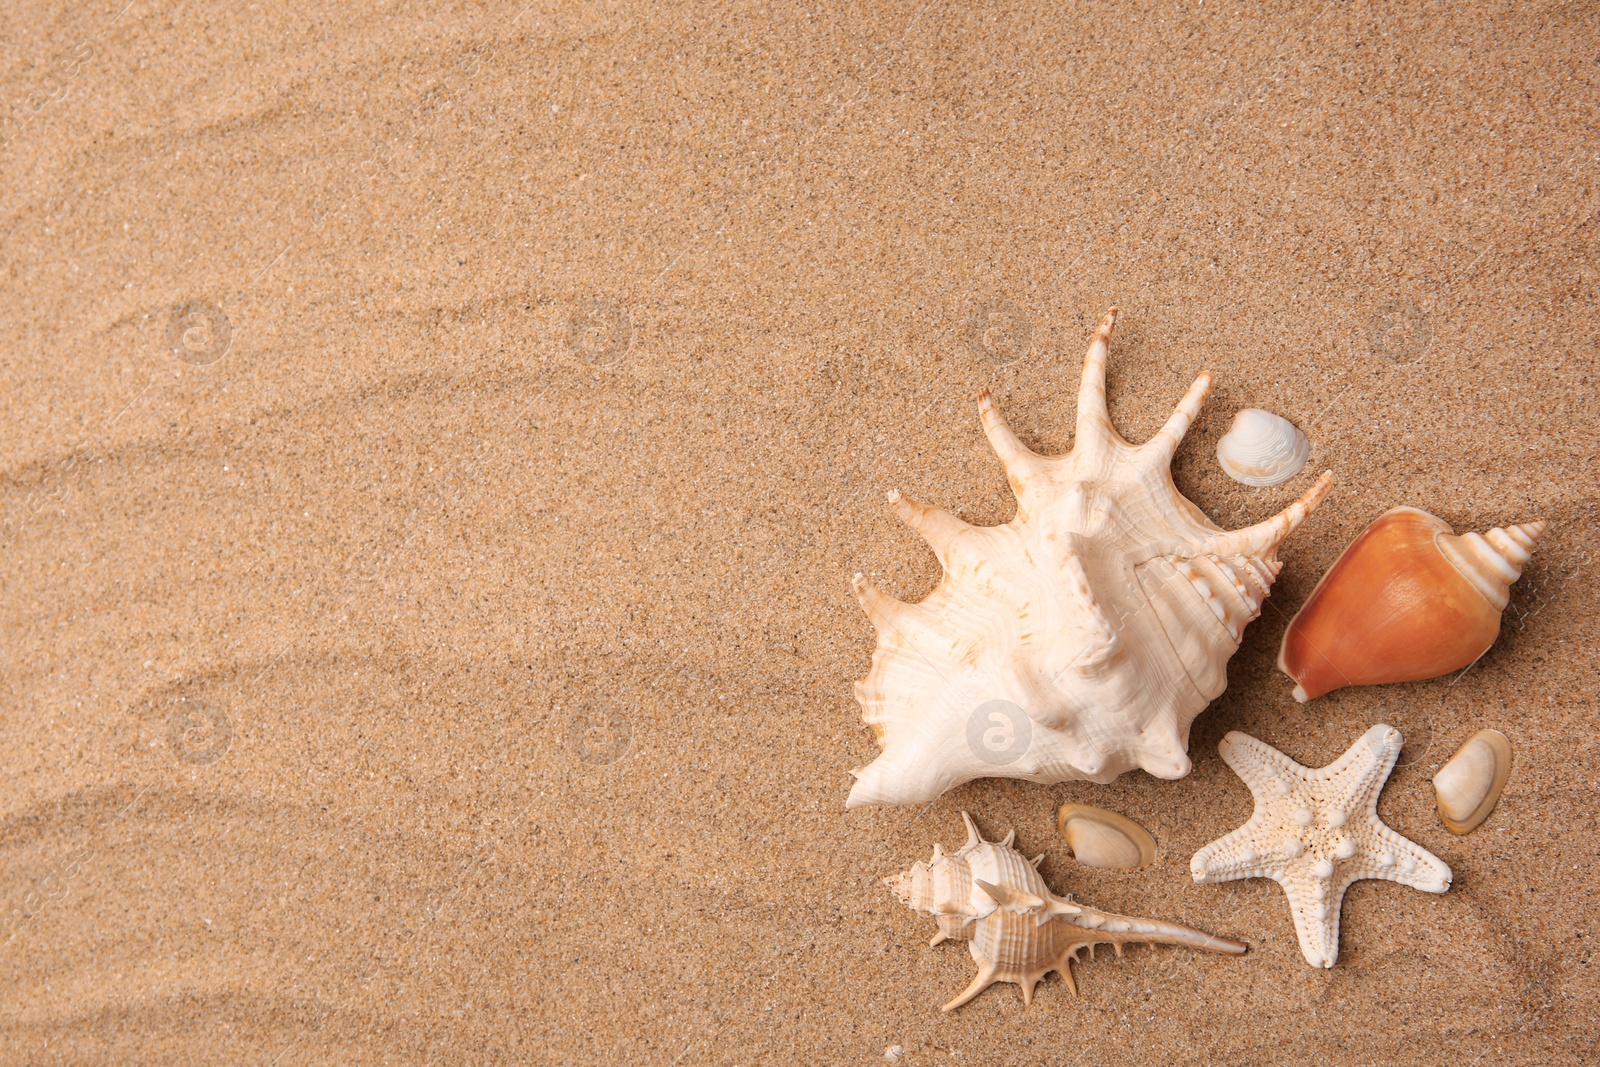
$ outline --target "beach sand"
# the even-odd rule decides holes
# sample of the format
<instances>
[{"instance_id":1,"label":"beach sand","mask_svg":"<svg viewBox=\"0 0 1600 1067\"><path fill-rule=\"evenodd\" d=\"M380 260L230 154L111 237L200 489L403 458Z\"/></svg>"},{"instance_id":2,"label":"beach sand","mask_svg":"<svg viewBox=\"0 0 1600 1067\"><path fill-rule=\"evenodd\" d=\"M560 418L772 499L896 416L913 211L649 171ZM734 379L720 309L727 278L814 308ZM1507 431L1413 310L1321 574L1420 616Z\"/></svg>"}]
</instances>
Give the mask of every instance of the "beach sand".
<instances>
[{"instance_id":1,"label":"beach sand","mask_svg":"<svg viewBox=\"0 0 1600 1067\"><path fill-rule=\"evenodd\" d=\"M1593 1063L1600 1033L1596 561L1597 66L1592 4L1187 6L1141 13L1111 5L555 5L94 3L10 5L0 17L5 296L0 349L0 762L0 1061L19 1064L873 1064L900 1045L903 1065ZM1035 449L1067 451L1083 347L1112 304L1111 411L1129 440L1150 436L1197 372L1214 369L1218 385L1173 468L1180 490L1224 527L1263 519L1332 468L1333 494L1282 550L1283 574L1189 740L1194 772L1175 782L1131 772L1109 785L976 781L922 807L844 811L850 772L877 754L852 695L875 642L848 584L857 569L906 600L933 589L938 564L883 500L892 486L984 525L1009 520L1015 504L976 421L981 387ZM1551 523L1490 652L1464 675L1295 701L1273 662L1288 619L1344 545L1383 510L1407 503L1469 530L1542 518ZM1367 880L1346 894L1338 966L1307 966L1275 883L1192 884L1188 857L1250 816L1250 793L1215 753L1233 728L1319 767L1380 721L1407 736L1379 813L1455 870L1447 896ZM1012 827L1056 893L1248 941L1242 958L1139 945L1077 967L1078 998L1052 975L1028 1009L1007 984L944 1016L975 964L879 882L961 836L963 808L993 837ZM1517 760L1499 809L1470 837L1447 833L1435 815L1430 775L1480 727L1506 732ZM1311 467L1278 489L1246 489L1220 472L1214 445L1244 405L1283 413L1313 441ZM1154 832L1158 861L1138 873L1080 867L1053 826L1066 800L1112 807Z\"/></svg>"}]
</instances>

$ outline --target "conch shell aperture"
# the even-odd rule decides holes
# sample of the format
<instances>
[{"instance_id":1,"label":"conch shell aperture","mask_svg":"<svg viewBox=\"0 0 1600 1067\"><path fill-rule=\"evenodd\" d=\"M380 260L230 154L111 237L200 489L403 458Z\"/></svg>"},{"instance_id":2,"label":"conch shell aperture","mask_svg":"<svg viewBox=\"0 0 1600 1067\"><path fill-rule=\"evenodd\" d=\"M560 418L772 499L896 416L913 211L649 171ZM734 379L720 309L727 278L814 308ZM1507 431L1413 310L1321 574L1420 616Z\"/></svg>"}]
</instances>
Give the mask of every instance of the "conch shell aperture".
<instances>
[{"instance_id":1,"label":"conch shell aperture","mask_svg":"<svg viewBox=\"0 0 1600 1067\"><path fill-rule=\"evenodd\" d=\"M1281 568L1276 548L1314 509L1332 481L1329 471L1282 513L1245 529L1224 532L1177 491L1169 463L1209 392L1212 375L1201 373L1160 431L1144 445L1129 445L1109 422L1104 367L1117 312L1112 308L1101 324L1084 360L1073 449L1066 456L1042 456L1028 449L1004 423L986 391L979 397L981 422L1018 502L1015 518L1000 526L980 528L893 491L888 496L900 517L926 539L945 571L937 588L919 604L902 603L855 575L857 597L879 633L871 670L856 686L856 696L884 751L858 772L846 806L926 802L962 782L991 775L1049 784L1073 779L1105 783L1136 767L1165 779L1182 778L1192 767L1186 752L1190 722L1226 687L1226 666Z\"/></svg>"},{"instance_id":2,"label":"conch shell aperture","mask_svg":"<svg viewBox=\"0 0 1600 1067\"><path fill-rule=\"evenodd\" d=\"M1546 525L1536 522L1457 536L1445 521L1413 507L1396 507L1384 513L1356 538L1327 572L1285 630L1277 665L1297 683L1293 696L1303 702L1344 686L1384 684L1433 678L1467 666L1487 651L1496 639L1511 585L1518 579Z\"/></svg>"},{"instance_id":3,"label":"conch shell aperture","mask_svg":"<svg viewBox=\"0 0 1600 1067\"><path fill-rule=\"evenodd\" d=\"M966 1004L995 981L1020 984L1024 1003L1031 1004L1034 986L1052 970L1059 970L1072 994L1078 993L1069 965L1085 947L1093 958L1094 945L1111 943L1119 957L1126 942L1164 943L1230 954L1243 954L1248 947L1242 942L1217 937L1177 924L1103 912L1052 893L1036 869L1044 855L1029 860L1012 847L1014 831L1001 842L984 841L968 813L961 812L968 834L966 843L951 855L936 844L931 859L884 880L903 904L935 918L939 928L930 943L935 946L947 940L965 940L980 971L966 990L941 1008L947 1012Z\"/></svg>"}]
</instances>

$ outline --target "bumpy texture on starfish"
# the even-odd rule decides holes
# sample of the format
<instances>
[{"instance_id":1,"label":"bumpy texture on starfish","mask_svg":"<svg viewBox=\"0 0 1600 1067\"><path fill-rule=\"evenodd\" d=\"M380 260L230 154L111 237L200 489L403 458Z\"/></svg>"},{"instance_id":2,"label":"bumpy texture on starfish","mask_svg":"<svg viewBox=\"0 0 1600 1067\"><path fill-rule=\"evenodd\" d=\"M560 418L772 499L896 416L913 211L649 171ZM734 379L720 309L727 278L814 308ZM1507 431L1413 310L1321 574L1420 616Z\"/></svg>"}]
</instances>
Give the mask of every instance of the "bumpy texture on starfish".
<instances>
[{"instance_id":1,"label":"bumpy texture on starfish","mask_svg":"<svg viewBox=\"0 0 1600 1067\"><path fill-rule=\"evenodd\" d=\"M1195 882L1209 883L1264 876L1278 881L1287 895L1304 957L1315 967L1330 968L1337 958L1340 911L1345 888L1360 879L1389 879L1433 894L1448 891L1453 873L1443 861L1386 826L1376 814L1377 800L1402 748L1400 731L1381 723L1373 727L1335 762L1318 770L1304 767L1265 743L1234 730L1218 744L1222 759L1249 785L1256 807L1248 823L1197 851L1190 863Z\"/></svg>"}]
</instances>

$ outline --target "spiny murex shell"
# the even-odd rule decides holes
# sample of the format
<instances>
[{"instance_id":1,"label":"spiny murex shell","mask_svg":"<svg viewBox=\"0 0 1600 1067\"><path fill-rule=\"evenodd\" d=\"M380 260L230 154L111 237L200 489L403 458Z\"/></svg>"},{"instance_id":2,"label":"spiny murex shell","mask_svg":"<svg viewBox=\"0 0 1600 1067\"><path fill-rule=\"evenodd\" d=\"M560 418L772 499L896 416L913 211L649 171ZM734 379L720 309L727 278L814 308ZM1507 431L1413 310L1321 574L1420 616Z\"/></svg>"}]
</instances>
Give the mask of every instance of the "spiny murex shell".
<instances>
[{"instance_id":1,"label":"spiny murex shell","mask_svg":"<svg viewBox=\"0 0 1600 1067\"><path fill-rule=\"evenodd\" d=\"M1134 941L1173 944L1231 954L1243 954L1247 947L1243 942L1220 938L1177 924L1107 913L1052 894L1036 869L1044 855L1028 860L1012 847L1014 831L998 843L983 840L969 814L962 812L968 835L965 845L948 855L936 843L931 861L914 863L910 870L883 880L903 904L935 918L939 927L930 944L964 939L980 971L968 988L941 1009L948 1012L966 1003L995 981L1019 983L1025 1004L1030 1004L1035 984L1052 970L1059 970L1072 993L1078 993L1069 965L1086 946L1092 959L1095 944L1110 943L1120 957L1123 943Z\"/></svg>"},{"instance_id":2,"label":"spiny murex shell","mask_svg":"<svg viewBox=\"0 0 1600 1067\"><path fill-rule=\"evenodd\" d=\"M1270 520L1233 532L1223 531L1177 491L1170 475L1170 460L1210 390L1211 374L1201 374L1156 437L1138 447L1125 442L1110 423L1105 394L1105 359L1117 311L1109 311L1085 357L1072 452L1052 458L1032 453L1006 426L985 392L980 396L980 419L1019 503L1014 519L998 527L977 527L892 491L888 496L901 517L928 541L945 571L937 588L920 604L901 603L855 575L857 596L879 633L872 668L855 693L884 750L872 764L859 771L847 805L927 802L955 785L983 776L1014 777L1041 783L1082 780L1104 783L1135 767L1172 780L1191 770L1186 751L1190 722L1226 685L1226 666L1280 569L1276 548L1322 500L1332 476L1328 471L1301 498Z\"/></svg>"}]
</instances>

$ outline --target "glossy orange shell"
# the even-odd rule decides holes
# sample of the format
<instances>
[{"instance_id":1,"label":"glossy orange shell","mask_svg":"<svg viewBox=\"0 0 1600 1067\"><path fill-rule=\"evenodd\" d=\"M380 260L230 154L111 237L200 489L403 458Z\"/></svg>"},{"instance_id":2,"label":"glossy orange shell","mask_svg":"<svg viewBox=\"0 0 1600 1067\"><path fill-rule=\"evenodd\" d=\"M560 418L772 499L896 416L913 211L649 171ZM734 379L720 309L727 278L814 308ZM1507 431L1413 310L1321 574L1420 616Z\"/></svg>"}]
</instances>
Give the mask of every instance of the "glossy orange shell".
<instances>
[{"instance_id":1,"label":"glossy orange shell","mask_svg":"<svg viewBox=\"0 0 1600 1067\"><path fill-rule=\"evenodd\" d=\"M1308 700L1345 686L1382 684L1434 678L1469 665L1495 642L1502 615L1440 551L1437 538L1453 533L1448 524L1418 509L1402 507L1386 512L1356 538L1323 577L1285 633L1277 665L1298 683L1297 698Z\"/></svg>"}]
</instances>

